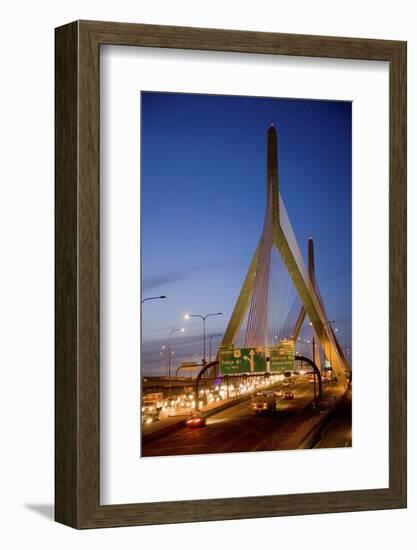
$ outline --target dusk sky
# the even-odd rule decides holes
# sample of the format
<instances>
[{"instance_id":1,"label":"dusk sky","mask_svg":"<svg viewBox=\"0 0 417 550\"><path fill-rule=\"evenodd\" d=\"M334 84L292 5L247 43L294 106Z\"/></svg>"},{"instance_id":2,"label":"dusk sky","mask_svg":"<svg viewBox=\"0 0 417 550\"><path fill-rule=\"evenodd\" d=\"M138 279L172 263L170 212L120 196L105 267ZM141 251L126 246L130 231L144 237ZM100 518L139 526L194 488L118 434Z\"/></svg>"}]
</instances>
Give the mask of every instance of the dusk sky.
<instances>
[{"instance_id":1,"label":"dusk sky","mask_svg":"<svg viewBox=\"0 0 417 550\"><path fill-rule=\"evenodd\" d=\"M142 298L164 294L168 299L144 302L142 310L142 374L165 374L166 361L160 354L162 345L167 345L169 330L184 326L186 332L173 334L172 341L174 374L181 361L200 360L202 356L202 321L198 319L183 320L186 313L203 314L220 311L224 315L207 319L207 355L210 334L224 333L262 231L266 201L266 141L268 128L272 122L277 129L280 191L306 264L308 237L314 238L316 276L329 318L336 321L338 337L343 349L351 348L351 102L259 98L144 92L141 96L141 184ZM213 338L213 355L217 350L219 338Z\"/></svg>"}]
</instances>

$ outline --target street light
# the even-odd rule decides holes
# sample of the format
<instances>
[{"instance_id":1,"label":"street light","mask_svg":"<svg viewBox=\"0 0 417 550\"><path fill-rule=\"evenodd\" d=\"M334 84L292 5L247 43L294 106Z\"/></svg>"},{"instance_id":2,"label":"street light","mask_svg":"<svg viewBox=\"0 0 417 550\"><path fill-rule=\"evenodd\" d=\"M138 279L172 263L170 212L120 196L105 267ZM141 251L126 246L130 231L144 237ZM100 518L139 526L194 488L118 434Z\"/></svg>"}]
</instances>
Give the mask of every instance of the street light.
<instances>
[{"instance_id":1,"label":"street light","mask_svg":"<svg viewBox=\"0 0 417 550\"><path fill-rule=\"evenodd\" d=\"M221 334L214 334L209 337L209 362L211 362L211 351L212 339L217 337L221 337L223 335Z\"/></svg>"},{"instance_id":2,"label":"street light","mask_svg":"<svg viewBox=\"0 0 417 550\"><path fill-rule=\"evenodd\" d=\"M171 330L169 334L168 345L168 377L170 381L171 375L171 336L176 332L183 332L186 330L183 328L175 328Z\"/></svg>"},{"instance_id":3,"label":"street light","mask_svg":"<svg viewBox=\"0 0 417 550\"><path fill-rule=\"evenodd\" d=\"M165 367L165 377L168 378L168 355L167 346L163 345L162 345L160 353L161 356Z\"/></svg>"},{"instance_id":4,"label":"street light","mask_svg":"<svg viewBox=\"0 0 417 550\"><path fill-rule=\"evenodd\" d=\"M142 304L146 301L151 300L162 299L166 299L166 296L164 295L160 295L162 296L157 296L145 298L141 300L141 304Z\"/></svg>"},{"instance_id":5,"label":"street light","mask_svg":"<svg viewBox=\"0 0 417 550\"><path fill-rule=\"evenodd\" d=\"M162 363L162 372L166 371L166 365L164 351L162 348L162 351L159 352L160 357L161 355Z\"/></svg>"},{"instance_id":6,"label":"street light","mask_svg":"<svg viewBox=\"0 0 417 550\"><path fill-rule=\"evenodd\" d=\"M207 317L212 316L222 315L221 311L216 313L210 313L205 315L205 316L197 314L188 314L184 315L185 319L189 319L192 317L198 317L202 319L203 321L203 358L202 362L204 367L206 364L206 352L205 331L205 322L207 318Z\"/></svg>"}]
</instances>

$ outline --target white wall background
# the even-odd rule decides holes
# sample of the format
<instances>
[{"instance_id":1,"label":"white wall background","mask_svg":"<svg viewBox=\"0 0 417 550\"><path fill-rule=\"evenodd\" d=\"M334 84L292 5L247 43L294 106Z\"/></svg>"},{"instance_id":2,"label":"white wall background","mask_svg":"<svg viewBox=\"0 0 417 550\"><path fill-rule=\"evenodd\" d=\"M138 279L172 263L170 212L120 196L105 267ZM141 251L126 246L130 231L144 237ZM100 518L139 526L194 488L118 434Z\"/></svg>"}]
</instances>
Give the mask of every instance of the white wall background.
<instances>
[{"instance_id":1,"label":"white wall background","mask_svg":"<svg viewBox=\"0 0 417 550\"><path fill-rule=\"evenodd\" d=\"M53 216L54 27L79 18L148 23L348 36L400 39L408 41L409 155L409 345L410 352L417 328L417 206L416 174L417 122L416 102L417 86L417 20L411 0L387 1L353 0L344 3L324 0L283 2L264 0L254 2L214 0L202 2L188 0L137 2L122 0L76 0L56 2L15 1L1 4L1 20L0 183L2 194L0 202L0 427L0 546L9 549L29 547L61 548L134 548L140 545L155 548L221 548L231 544L241 548L278 547L336 549L363 547L367 540L380 549L396 547L413 548L416 540L417 486L417 379L412 356L409 363L409 506L407 510L165 526L78 532L52 522L53 484Z\"/></svg>"}]
</instances>

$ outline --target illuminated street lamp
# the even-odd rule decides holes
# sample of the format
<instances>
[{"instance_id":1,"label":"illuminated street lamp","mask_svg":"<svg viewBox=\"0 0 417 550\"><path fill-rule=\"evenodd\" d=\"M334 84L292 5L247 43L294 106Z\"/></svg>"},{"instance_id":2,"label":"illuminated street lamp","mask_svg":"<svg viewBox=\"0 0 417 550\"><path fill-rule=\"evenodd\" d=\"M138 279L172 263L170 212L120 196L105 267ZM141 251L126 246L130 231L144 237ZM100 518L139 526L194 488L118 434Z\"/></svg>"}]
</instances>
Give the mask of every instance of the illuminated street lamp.
<instances>
[{"instance_id":1,"label":"illuminated street lamp","mask_svg":"<svg viewBox=\"0 0 417 550\"><path fill-rule=\"evenodd\" d=\"M151 300L162 299L166 299L166 296L164 295L160 295L162 296L156 296L145 298L141 300L141 304L142 304L146 301Z\"/></svg>"},{"instance_id":2,"label":"illuminated street lamp","mask_svg":"<svg viewBox=\"0 0 417 550\"><path fill-rule=\"evenodd\" d=\"M211 356L212 340L213 338L220 337L223 335L221 334L214 334L209 337L209 362L211 362Z\"/></svg>"},{"instance_id":3,"label":"illuminated street lamp","mask_svg":"<svg viewBox=\"0 0 417 550\"><path fill-rule=\"evenodd\" d=\"M185 319L189 319L192 317L198 317L202 319L203 323L203 358L202 362L204 367L206 364L206 349L205 328L205 322L207 318L207 317L212 316L223 315L221 314L223 313L220 312L216 313L210 313L205 315L205 316L197 314L188 314L184 315Z\"/></svg>"},{"instance_id":4,"label":"illuminated street lamp","mask_svg":"<svg viewBox=\"0 0 417 550\"><path fill-rule=\"evenodd\" d=\"M169 360L168 367L168 377L170 381L171 375L171 336L176 332L183 332L186 330L183 328L175 328L171 330L169 334L168 345L168 362Z\"/></svg>"},{"instance_id":5,"label":"illuminated street lamp","mask_svg":"<svg viewBox=\"0 0 417 550\"><path fill-rule=\"evenodd\" d=\"M160 355L162 360L163 368L164 366L167 371L167 367L165 359L164 351L160 351Z\"/></svg>"},{"instance_id":6,"label":"illuminated street lamp","mask_svg":"<svg viewBox=\"0 0 417 550\"><path fill-rule=\"evenodd\" d=\"M163 345L162 345L160 354L162 358L165 365L165 375L167 379L168 377L168 362L169 360L167 346ZM174 351L172 351L171 354L172 357L174 355Z\"/></svg>"}]
</instances>

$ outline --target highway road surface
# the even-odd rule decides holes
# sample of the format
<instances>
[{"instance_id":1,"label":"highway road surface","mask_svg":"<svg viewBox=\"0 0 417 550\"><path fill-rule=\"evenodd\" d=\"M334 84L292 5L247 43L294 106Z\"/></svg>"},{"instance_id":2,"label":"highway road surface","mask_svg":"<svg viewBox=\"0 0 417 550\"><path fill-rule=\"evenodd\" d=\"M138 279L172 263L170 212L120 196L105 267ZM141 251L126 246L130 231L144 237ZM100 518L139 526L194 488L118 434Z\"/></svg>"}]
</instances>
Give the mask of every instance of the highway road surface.
<instances>
[{"instance_id":1,"label":"highway road surface","mask_svg":"<svg viewBox=\"0 0 417 550\"><path fill-rule=\"evenodd\" d=\"M321 435L320 439L314 448L327 448L352 447L352 400L351 389L349 389L345 396L337 406L331 421L327 426Z\"/></svg>"},{"instance_id":2,"label":"highway road surface","mask_svg":"<svg viewBox=\"0 0 417 550\"><path fill-rule=\"evenodd\" d=\"M241 402L207 418L207 423L206 427L193 429L185 427L144 445L142 451L144 457L155 456L182 455L254 451L261 447L265 451L265 442L273 436L275 440L281 434L285 437L293 424L302 417L304 411L313 399L313 384L308 383L305 378L297 380L291 387L282 390L291 390L294 394L294 400L280 400L278 411L270 414L256 415L251 408L251 399ZM308 407L310 416L312 407Z\"/></svg>"}]
</instances>

